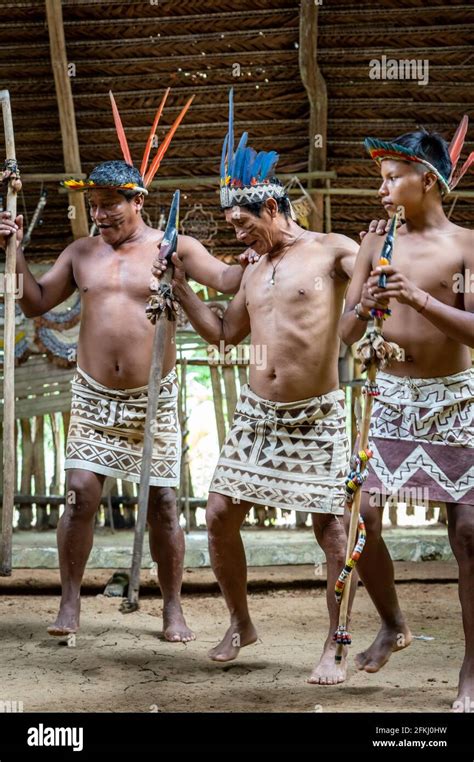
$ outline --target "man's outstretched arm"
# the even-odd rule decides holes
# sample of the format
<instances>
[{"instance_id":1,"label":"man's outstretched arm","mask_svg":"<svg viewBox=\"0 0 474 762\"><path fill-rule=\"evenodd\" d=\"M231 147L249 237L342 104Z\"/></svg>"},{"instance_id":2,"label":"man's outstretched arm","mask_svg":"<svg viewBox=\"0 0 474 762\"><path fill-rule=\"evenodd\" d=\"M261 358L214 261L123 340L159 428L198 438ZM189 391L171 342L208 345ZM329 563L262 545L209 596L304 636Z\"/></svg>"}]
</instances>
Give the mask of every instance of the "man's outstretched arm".
<instances>
[{"instance_id":1,"label":"man's outstretched arm","mask_svg":"<svg viewBox=\"0 0 474 762\"><path fill-rule=\"evenodd\" d=\"M22 249L23 229L23 218L20 214L15 221L11 220L8 212L3 212L0 216L0 247L4 247L10 235L15 235L17 245L16 262L17 286L20 296L18 302L26 317L35 317L41 315L61 303L71 295L76 289L72 266L72 250L76 243L72 244L65 249L55 262L52 268L37 281L29 269Z\"/></svg>"},{"instance_id":2,"label":"man's outstretched arm","mask_svg":"<svg viewBox=\"0 0 474 762\"><path fill-rule=\"evenodd\" d=\"M209 253L205 247L196 239L190 236L180 235L178 239L178 253L188 276L202 285L210 287L221 293L228 294L234 294L238 292L245 267L251 261L253 256L258 257L251 249L247 249L239 258L240 264L228 265ZM152 271L155 277L159 278L166 267L161 265L157 256Z\"/></svg>"},{"instance_id":3,"label":"man's outstretched arm","mask_svg":"<svg viewBox=\"0 0 474 762\"><path fill-rule=\"evenodd\" d=\"M172 283L174 293L188 317L195 330L210 344L217 344L222 340L227 344L237 344L250 333L250 322L245 301L245 285L243 284L230 304L222 318L215 314L195 293L187 283L183 263L178 254L174 253L172 261L175 269Z\"/></svg>"}]
</instances>

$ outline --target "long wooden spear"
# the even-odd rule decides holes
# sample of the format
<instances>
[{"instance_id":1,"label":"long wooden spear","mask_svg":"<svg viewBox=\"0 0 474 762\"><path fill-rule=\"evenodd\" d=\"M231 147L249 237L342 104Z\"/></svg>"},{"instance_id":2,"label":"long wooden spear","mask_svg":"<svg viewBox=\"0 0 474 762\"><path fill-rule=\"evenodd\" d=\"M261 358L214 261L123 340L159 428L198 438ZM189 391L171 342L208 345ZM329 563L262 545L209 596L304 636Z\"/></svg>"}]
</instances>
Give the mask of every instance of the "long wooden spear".
<instances>
[{"instance_id":1,"label":"long wooden spear","mask_svg":"<svg viewBox=\"0 0 474 762\"><path fill-rule=\"evenodd\" d=\"M160 259L167 260L168 266L161 279L157 295L150 298L147 308L147 315L156 325L154 337L148 387L148 397L138 501L138 511L135 531L130 580L127 599L123 601L120 609L122 613L130 613L137 610L139 606L140 573L148 505L151 468L154 441L156 430L156 421L168 324L174 317L175 305L170 284L173 272L171 256L177 250L180 193L178 189L174 194L166 227L160 248Z\"/></svg>"},{"instance_id":2,"label":"long wooden spear","mask_svg":"<svg viewBox=\"0 0 474 762\"><path fill-rule=\"evenodd\" d=\"M364 547L366 535L364 521L360 515L361 487L367 475L367 466L372 453L369 448L369 440L370 424L374 397L378 394L376 379L378 369L384 367L392 360L398 358L400 349L396 344L385 341L382 334L384 318L390 315L390 310L372 310L373 325L369 324L365 335L358 347L358 354L363 363L363 368L367 370L367 378L363 389L364 395L364 405L360 428L357 454L352 455L349 475L346 480L346 491L347 501L351 508L351 516L347 544L346 563L337 581L335 588L336 599L340 604L339 624L334 637L336 644L335 662L341 663L344 647L352 642L348 630L348 611L350 596L350 586L351 574ZM380 255L379 265L387 265L391 262L399 214L398 209L393 218ZM386 274L381 273L378 285L383 289L386 285Z\"/></svg>"},{"instance_id":3,"label":"long wooden spear","mask_svg":"<svg viewBox=\"0 0 474 762\"><path fill-rule=\"evenodd\" d=\"M4 302L5 306L4 327L4 405L3 450L4 487L3 492L2 531L0 550L0 576L10 576L12 568L12 533L14 502L15 470L15 398L14 379L15 357L15 303L16 253L17 241L14 232L7 241L4 281ZM5 141L6 157L3 176L8 183L6 211L10 212L11 221L15 221L17 213L17 193L21 188L16 158L13 124L9 90L1 90L0 97L2 107ZM21 294L21 283L19 283L19 294Z\"/></svg>"}]
</instances>

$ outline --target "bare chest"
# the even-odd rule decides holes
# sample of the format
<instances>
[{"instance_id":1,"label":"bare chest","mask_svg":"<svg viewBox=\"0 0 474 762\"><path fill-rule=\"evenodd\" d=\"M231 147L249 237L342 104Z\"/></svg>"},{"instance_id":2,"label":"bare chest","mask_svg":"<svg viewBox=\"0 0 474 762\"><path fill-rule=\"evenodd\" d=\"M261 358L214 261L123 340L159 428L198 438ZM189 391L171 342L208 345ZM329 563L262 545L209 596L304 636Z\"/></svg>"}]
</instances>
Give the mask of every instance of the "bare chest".
<instances>
[{"instance_id":1,"label":"bare chest","mask_svg":"<svg viewBox=\"0 0 474 762\"><path fill-rule=\"evenodd\" d=\"M251 273L246 285L246 304L249 314L275 313L292 320L299 315L310 314L320 305L326 307L340 295L341 299L348 283L335 271L333 258L323 256L299 257L294 256L287 261L275 262L263 258Z\"/></svg>"},{"instance_id":2,"label":"bare chest","mask_svg":"<svg viewBox=\"0 0 474 762\"><path fill-rule=\"evenodd\" d=\"M114 251L97 251L80 258L74 265L74 275L82 298L85 303L104 299L110 296L119 297L125 299L146 301L150 293L149 286L152 275L151 268L157 253L157 247L148 245L140 250L121 253Z\"/></svg>"},{"instance_id":3,"label":"bare chest","mask_svg":"<svg viewBox=\"0 0 474 762\"><path fill-rule=\"evenodd\" d=\"M413 243L401 238L400 242L396 242L392 260L393 267L404 275L416 286L433 294L454 293L454 285L463 268L463 262L462 251L452 242L444 240L440 243ZM379 256L374 254L373 261L374 268L378 265Z\"/></svg>"}]
</instances>

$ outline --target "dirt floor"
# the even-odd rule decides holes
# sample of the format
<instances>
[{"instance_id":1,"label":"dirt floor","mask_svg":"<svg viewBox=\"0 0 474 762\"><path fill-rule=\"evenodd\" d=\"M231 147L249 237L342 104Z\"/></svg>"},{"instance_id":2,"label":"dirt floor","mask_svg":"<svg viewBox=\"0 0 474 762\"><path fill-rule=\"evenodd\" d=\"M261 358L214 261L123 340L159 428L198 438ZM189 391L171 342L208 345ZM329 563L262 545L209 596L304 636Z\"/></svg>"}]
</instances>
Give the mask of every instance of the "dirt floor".
<instances>
[{"instance_id":1,"label":"dirt floor","mask_svg":"<svg viewBox=\"0 0 474 762\"><path fill-rule=\"evenodd\" d=\"M3 700L23 701L23 711L152 712L204 711L251 712L314 712L373 711L448 712L455 695L463 648L460 609L451 564L401 564L399 594L414 634L434 639L417 639L407 651L396 654L379 674L360 673L354 668L353 655L368 646L377 629L377 619L365 589L359 589L353 626L354 643L351 648L349 679L345 685L325 687L305 683L322 647L326 629L325 592L321 585L301 590L296 583L304 575L302 568L286 568L286 583L281 583L281 569L273 572L278 584L262 593L258 583L263 570L250 572L251 608L261 641L242 650L238 660L221 666L208 660L206 654L228 627L223 599L215 592L210 570L187 572L186 578L195 577L195 589L210 589L206 592L184 593L183 602L189 624L194 628L199 639L186 645L167 643L159 639L161 603L158 593L143 596L140 611L126 616L118 612L119 600L96 594L83 596L81 629L74 648L46 635L45 628L56 616L58 595L43 594L51 582L57 584L57 572L17 572L8 580L1 580L4 594L0 600L0 676ZM88 589L98 589L111 572L88 572ZM16 594L18 586L29 581L38 594ZM408 566L417 567L419 582L409 582ZM433 582L442 572L449 582Z\"/></svg>"}]
</instances>

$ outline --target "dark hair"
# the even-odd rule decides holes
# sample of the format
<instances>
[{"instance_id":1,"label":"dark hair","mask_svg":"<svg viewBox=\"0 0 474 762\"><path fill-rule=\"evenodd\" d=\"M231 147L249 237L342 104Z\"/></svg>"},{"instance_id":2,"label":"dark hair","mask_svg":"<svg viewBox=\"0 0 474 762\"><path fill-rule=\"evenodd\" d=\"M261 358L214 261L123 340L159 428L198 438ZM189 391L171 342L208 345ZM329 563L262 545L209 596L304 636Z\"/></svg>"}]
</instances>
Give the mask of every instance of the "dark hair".
<instances>
[{"instance_id":1,"label":"dark hair","mask_svg":"<svg viewBox=\"0 0 474 762\"><path fill-rule=\"evenodd\" d=\"M284 215L287 220L291 217L291 211L289 197L286 194L280 198L276 199L277 203L278 212ZM245 209L255 216L260 218L262 209L264 207L265 201L257 202L245 205ZM284 187L277 177L270 177L269 182L276 186Z\"/></svg>"},{"instance_id":2,"label":"dark hair","mask_svg":"<svg viewBox=\"0 0 474 762\"><path fill-rule=\"evenodd\" d=\"M429 132L425 130L413 131L415 132L406 133L399 137L394 139L394 142L408 148L417 156L424 159L435 167L446 181L449 179L452 169L452 163L449 154L448 147L448 143L442 136L435 132Z\"/></svg>"},{"instance_id":3,"label":"dark hair","mask_svg":"<svg viewBox=\"0 0 474 762\"><path fill-rule=\"evenodd\" d=\"M144 181L139 171L134 167L121 160L114 160L101 163L95 167L91 172L88 179L93 181L98 185L121 185L132 182L144 188ZM117 189L117 192L124 196L129 201L141 191L126 189Z\"/></svg>"},{"instance_id":4,"label":"dark hair","mask_svg":"<svg viewBox=\"0 0 474 762\"><path fill-rule=\"evenodd\" d=\"M286 219L290 219L291 214L289 198L285 195L283 197L276 199L277 203L278 212L284 215ZM264 201L247 204L244 208L250 213L257 217L261 217L261 211L265 204L265 199Z\"/></svg>"}]
</instances>

